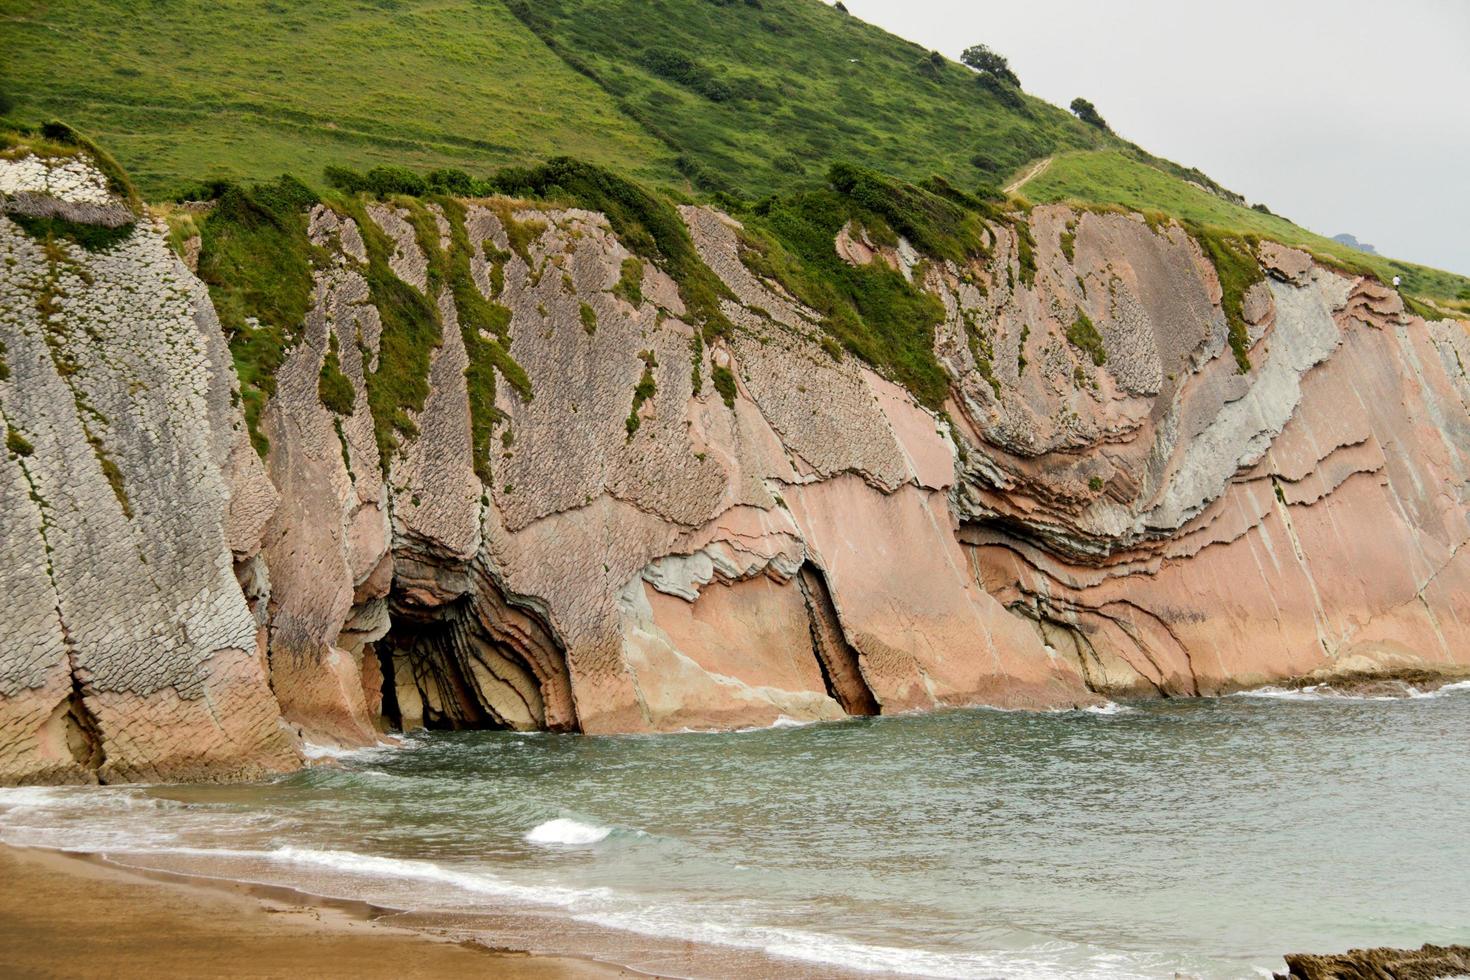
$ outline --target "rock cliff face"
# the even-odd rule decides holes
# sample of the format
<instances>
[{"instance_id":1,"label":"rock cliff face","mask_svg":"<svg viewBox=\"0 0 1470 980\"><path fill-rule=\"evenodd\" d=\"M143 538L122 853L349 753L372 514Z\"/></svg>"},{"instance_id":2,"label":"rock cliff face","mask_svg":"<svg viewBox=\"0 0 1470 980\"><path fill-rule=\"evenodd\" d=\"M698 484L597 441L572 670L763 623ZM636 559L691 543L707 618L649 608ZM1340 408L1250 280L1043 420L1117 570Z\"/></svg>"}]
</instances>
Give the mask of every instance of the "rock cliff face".
<instances>
[{"instance_id":1,"label":"rock cliff face","mask_svg":"<svg viewBox=\"0 0 1470 980\"><path fill-rule=\"evenodd\" d=\"M270 450L261 460L247 435L229 351L208 294L151 219L133 216L85 164L28 157L0 162L6 212L116 227L112 242L94 250L0 215L0 414L8 444L1 466L0 781L247 778L299 765L302 741L362 745L389 727L490 727L617 732L733 727L970 704L1054 710L1113 696L1203 695L1285 680L1406 670L1450 676L1470 667L1470 411L1468 327L1406 316L1395 293L1266 242L1259 257L1271 275L1244 296L1250 372L1238 373L1216 271L1187 234L1131 216L1035 208L1023 243L1010 225L993 225L991 256L962 269L845 231L833 245L851 263L890 262L945 303L934 351L954 381L940 417L851 356L829 354L817 315L744 267L736 223L708 207L681 209L697 251L735 297L721 302L736 330L707 345L695 332L674 281L624 246L601 214L497 200L464 202L474 289L509 308L509 353L527 373L529 392L500 384L489 483L477 475L466 347L453 302L399 205L370 204L363 213L393 245L392 272L438 307L442 329L428 366L428 395L390 459L381 458L366 383L384 353L384 319L372 302L363 227L321 205L309 217L318 263L312 307L260 422ZM352 388L350 412L325 407L318 385L330 357ZM632 261L642 274L639 290L616 289Z\"/></svg>"}]
</instances>

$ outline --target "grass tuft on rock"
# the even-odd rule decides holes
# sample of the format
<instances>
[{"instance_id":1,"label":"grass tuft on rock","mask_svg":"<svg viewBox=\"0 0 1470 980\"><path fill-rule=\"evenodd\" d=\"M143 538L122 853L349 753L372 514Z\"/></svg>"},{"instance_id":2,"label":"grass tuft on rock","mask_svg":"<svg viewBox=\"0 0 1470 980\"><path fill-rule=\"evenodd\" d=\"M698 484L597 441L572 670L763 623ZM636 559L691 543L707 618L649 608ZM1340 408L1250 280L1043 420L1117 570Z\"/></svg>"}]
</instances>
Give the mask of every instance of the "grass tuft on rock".
<instances>
[{"instance_id":1,"label":"grass tuft on rock","mask_svg":"<svg viewBox=\"0 0 1470 980\"><path fill-rule=\"evenodd\" d=\"M1107 358L1102 338L1087 314L1079 308L1076 312L1076 318L1066 332L1068 341L1088 355L1095 366L1101 366L1106 363Z\"/></svg>"},{"instance_id":2,"label":"grass tuft on rock","mask_svg":"<svg viewBox=\"0 0 1470 980\"><path fill-rule=\"evenodd\" d=\"M13 454L20 457L30 457L34 452L34 446L16 429L12 427L7 427L5 444L8 451Z\"/></svg>"},{"instance_id":3,"label":"grass tuft on rock","mask_svg":"<svg viewBox=\"0 0 1470 980\"><path fill-rule=\"evenodd\" d=\"M1265 275L1255 255L1254 243L1246 238L1218 228L1191 224L1189 230L1217 271L1222 291L1222 306L1228 326L1228 340L1240 373L1247 373L1251 368L1248 352L1250 341L1244 314L1244 296L1251 286L1265 279Z\"/></svg>"},{"instance_id":4,"label":"grass tuft on rock","mask_svg":"<svg viewBox=\"0 0 1470 980\"><path fill-rule=\"evenodd\" d=\"M325 356L319 373L318 392L322 404L337 416L350 416L354 410L356 396L353 386L341 369L337 337L334 333L329 336L329 349Z\"/></svg>"},{"instance_id":5,"label":"grass tuft on rock","mask_svg":"<svg viewBox=\"0 0 1470 980\"><path fill-rule=\"evenodd\" d=\"M272 183L249 186L224 184L213 209L201 223L198 275L207 285L229 342L252 444L263 457L270 444L259 428L260 413L275 390L275 374L297 341L312 299L314 263L319 259L307 236L307 209L319 201L315 193L294 178L284 176Z\"/></svg>"},{"instance_id":6,"label":"grass tuft on rock","mask_svg":"<svg viewBox=\"0 0 1470 980\"><path fill-rule=\"evenodd\" d=\"M614 295L636 308L642 305L643 297L641 288L644 272L642 263L637 257L630 257L623 260L620 267L620 278L611 290Z\"/></svg>"},{"instance_id":7,"label":"grass tuft on rock","mask_svg":"<svg viewBox=\"0 0 1470 980\"><path fill-rule=\"evenodd\" d=\"M657 366L657 361L653 351L645 350L638 355L645 365L639 381L635 387L630 413L625 422L627 439L631 440L641 426L640 410L643 404L654 396L657 391L653 371Z\"/></svg>"},{"instance_id":8,"label":"grass tuft on rock","mask_svg":"<svg viewBox=\"0 0 1470 980\"><path fill-rule=\"evenodd\" d=\"M728 408L733 410L737 392L737 384L734 375L727 367L715 366L711 371L713 385Z\"/></svg>"}]
</instances>

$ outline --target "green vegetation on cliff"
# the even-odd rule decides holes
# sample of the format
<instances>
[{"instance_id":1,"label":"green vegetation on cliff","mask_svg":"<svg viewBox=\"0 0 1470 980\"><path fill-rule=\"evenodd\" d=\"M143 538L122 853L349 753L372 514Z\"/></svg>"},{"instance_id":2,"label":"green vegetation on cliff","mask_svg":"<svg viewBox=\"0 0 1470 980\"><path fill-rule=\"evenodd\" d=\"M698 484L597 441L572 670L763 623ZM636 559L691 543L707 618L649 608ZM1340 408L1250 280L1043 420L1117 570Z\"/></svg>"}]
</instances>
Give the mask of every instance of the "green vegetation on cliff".
<instances>
[{"instance_id":1,"label":"green vegetation on cliff","mask_svg":"<svg viewBox=\"0 0 1470 980\"><path fill-rule=\"evenodd\" d=\"M896 226L925 246L926 253L961 260L984 249L976 214L922 188L846 165L833 166L830 186L766 199L743 214L742 259L754 271L778 282L802 302L823 315L822 325L842 346L905 385L925 404L937 409L948 391L948 377L933 353L934 330L944 319L944 307L939 299L881 261L855 266L838 255L832 243L845 225L880 245L897 244Z\"/></svg>"},{"instance_id":2,"label":"green vegetation on cliff","mask_svg":"<svg viewBox=\"0 0 1470 980\"><path fill-rule=\"evenodd\" d=\"M201 247L198 268L199 276L207 285L229 342L251 438L258 452L264 454L269 442L259 429L260 414L275 389L275 374L299 336L311 303L315 256L307 235L305 210L317 201L316 195L297 180L285 176L273 183L243 187L229 184L217 189L218 198L208 218L200 223Z\"/></svg>"},{"instance_id":3,"label":"green vegetation on cliff","mask_svg":"<svg viewBox=\"0 0 1470 980\"><path fill-rule=\"evenodd\" d=\"M1117 151L1068 153L1056 157L1044 171L1024 185L1020 193L1035 203L1071 202L1085 206L1116 206L1139 212L1164 214L1193 226L1213 228L1235 236L1273 240L1309 251L1323 264L1374 277L1387 284L1399 275L1407 301L1416 295L1442 300L1456 300L1467 285L1467 278L1440 270L1358 251L1326 237L1312 233L1279 216L1237 204Z\"/></svg>"},{"instance_id":4,"label":"green vegetation on cliff","mask_svg":"<svg viewBox=\"0 0 1470 980\"><path fill-rule=\"evenodd\" d=\"M326 0L311 4L223 0L207 4L153 0L14 0L5 16L4 119L67 152L91 145L73 130L44 121L64 117L117 153L146 195L216 198L208 217L179 212L175 226L201 230L200 269L227 329L254 444L265 451L259 416L286 353L299 339L318 257L306 239L304 209L318 199L359 220L369 253L366 275L384 321L382 356L367 376L368 398L385 460L422 408L433 349L442 341L439 290L449 290L465 343L477 469L488 479L497 377L529 400L531 382L509 356L508 311L497 302L510 254L526 257L541 226L503 214L511 252L467 240L457 197L503 194L601 211L632 252L613 293L637 306L646 262L673 277L704 342L734 329L720 307L732 294L698 256L675 204L710 199L740 217L745 260L821 314L833 357L847 350L907 386L929 407L941 405L950 381L933 354L934 331L945 311L922 286L923 261L910 278L880 262L856 268L836 255L832 240L846 224L878 246L906 237L924 258L963 261L993 248L988 227L1013 228L1021 285L1036 280L1037 247L1016 209L1048 201L1142 210L1157 228L1172 218L1185 225L1220 271L1233 353L1247 367L1240 296L1260 274L1248 247L1259 237L1309 249L1325 263L1401 284L1408 308L1423 315L1470 304L1470 282L1444 272L1353 251L1245 203L1201 172L1158 158L1112 134L1085 99L1073 103L1084 118L1021 93L1000 54L970 57L978 73L816 0ZM362 211L368 198L396 202L414 224L431 263L428 296L398 279L387 267L392 246ZM321 396L337 412L349 406L339 357L322 367ZM486 249L492 296L481 296L468 271L474 247ZM992 188L1048 159L1010 202ZM452 245L441 249L427 205L435 203L452 226ZM120 192L139 201L122 169L103 154L99 159ZM1080 320L1072 340L1096 362L1102 350ZM711 380L728 401L735 379L715 368ZM980 346L976 364L993 383L992 355ZM1069 226L1061 246L1071 256L1076 230ZM68 229L46 226L37 235L63 237ZM699 391L701 350L691 370Z\"/></svg>"}]
</instances>

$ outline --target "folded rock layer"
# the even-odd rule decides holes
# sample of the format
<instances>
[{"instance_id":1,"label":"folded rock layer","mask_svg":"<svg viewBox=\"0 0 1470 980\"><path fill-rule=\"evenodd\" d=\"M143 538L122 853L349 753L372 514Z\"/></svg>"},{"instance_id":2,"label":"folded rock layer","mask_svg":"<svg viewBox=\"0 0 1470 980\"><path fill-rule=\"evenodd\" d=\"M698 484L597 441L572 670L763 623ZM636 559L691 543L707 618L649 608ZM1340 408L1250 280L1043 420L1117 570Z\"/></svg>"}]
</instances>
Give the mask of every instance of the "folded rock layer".
<instances>
[{"instance_id":1,"label":"folded rock layer","mask_svg":"<svg viewBox=\"0 0 1470 980\"><path fill-rule=\"evenodd\" d=\"M105 249L36 234L0 214L0 411L8 446L0 465L0 782L247 779L300 765L302 744L366 745L386 729L489 727L606 733L737 727L976 704L1029 709L1074 708L1117 696L1200 696L1268 683L1401 672L1444 678L1470 670L1470 429L1467 324L1407 316L1396 293L1267 242L1258 251L1269 276L1244 296L1250 371L1238 371L1215 270L1190 235L1131 216L1039 206L1026 216L1029 275L1014 226L992 222L990 256L960 267L843 231L833 246L850 263L889 262L944 303L933 351L952 381L940 415L851 355L835 355L816 314L743 265L738 224L710 207L680 209L698 253L730 290L721 307L736 329L705 344L672 279L626 247L601 213L499 200L463 202L473 288L508 314L506 350L529 384L497 384L489 465L477 466L469 352L454 298L402 205L370 203L356 219L318 204L308 222L317 255L311 306L260 420L264 459L251 446L227 341L207 291L150 217L119 223L120 202L77 160L2 159L5 210L119 229ZM421 409L405 410L390 444L376 430L368 385L388 355L364 235L391 243L390 272L440 313ZM346 379L351 403L324 405L324 365ZM429 204L447 244L452 224ZM633 262L641 288L621 288Z\"/></svg>"}]
</instances>

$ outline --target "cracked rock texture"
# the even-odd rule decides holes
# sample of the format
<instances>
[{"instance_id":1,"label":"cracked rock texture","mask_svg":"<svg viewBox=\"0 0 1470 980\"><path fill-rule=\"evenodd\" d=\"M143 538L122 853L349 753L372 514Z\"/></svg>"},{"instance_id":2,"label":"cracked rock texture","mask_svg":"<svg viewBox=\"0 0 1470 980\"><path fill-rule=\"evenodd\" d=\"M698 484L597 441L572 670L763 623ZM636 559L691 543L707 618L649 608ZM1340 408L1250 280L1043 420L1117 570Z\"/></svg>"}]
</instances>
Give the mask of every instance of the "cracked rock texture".
<instances>
[{"instance_id":1,"label":"cracked rock texture","mask_svg":"<svg viewBox=\"0 0 1470 980\"><path fill-rule=\"evenodd\" d=\"M992 255L962 267L875 244L848 226L833 244L849 262L888 262L944 300L934 351L954 379L943 417L849 355L837 361L821 347L820 317L741 265L736 224L710 208L681 209L700 254L731 289L732 336L700 344L671 280L646 259L640 305L613 293L629 251L597 212L466 201L473 282L510 312L508 352L531 380L529 399L500 378L489 484L475 475L464 344L455 313L399 204L365 210L392 247L391 270L438 308L443 330L430 358L428 396L390 460L380 458L364 380L376 369L384 324L370 297L362 228L322 206L309 217L319 255L313 304L261 419L271 449L258 458L243 428L228 349L206 292L147 219L108 251L47 248L0 215L0 335L9 376L0 382L0 419L12 437L0 466L0 583L6 596L0 645L0 781L248 778L299 764L301 741L363 745L389 727L495 727L616 732L735 727L970 704L1055 710L1116 696L1197 695L1302 678L1462 675L1470 664L1470 381L1467 325L1409 318L1392 291L1315 266L1309 256L1273 245L1260 255L1271 276L1245 296L1252 371L1237 373L1214 271L1185 232L1127 216L1042 207L1029 214L1037 274L1023 277L1013 228L996 223ZM0 162L0 188L110 209L104 183L30 159ZM346 416L322 405L317 379L331 348L356 395ZM1066 339L1080 309L1095 326L1107 356L1101 365ZM728 406L711 383L715 365L732 371L738 391ZM654 392L633 400L646 370Z\"/></svg>"},{"instance_id":2,"label":"cracked rock texture","mask_svg":"<svg viewBox=\"0 0 1470 980\"><path fill-rule=\"evenodd\" d=\"M279 721L254 618L235 575L231 543L259 536L262 508L229 507L235 492L270 495L231 399L233 367L206 291L167 247L160 230L140 221L125 240L103 253L89 253L61 239L46 249L0 217L0 332L9 376L0 381L0 418L7 430L7 451L0 461L0 579L7 599L0 638L0 777L8 781L116 781L254 777L296 766L300 756Z\"/></svg>"}]
</instances>

